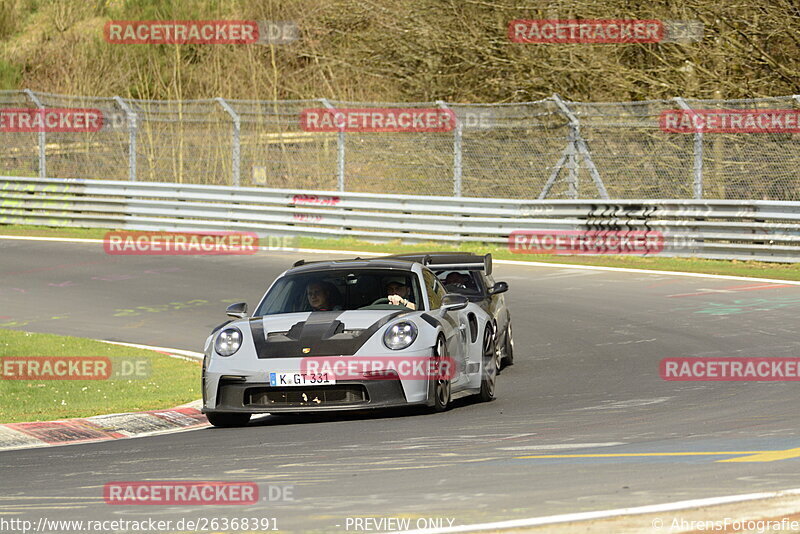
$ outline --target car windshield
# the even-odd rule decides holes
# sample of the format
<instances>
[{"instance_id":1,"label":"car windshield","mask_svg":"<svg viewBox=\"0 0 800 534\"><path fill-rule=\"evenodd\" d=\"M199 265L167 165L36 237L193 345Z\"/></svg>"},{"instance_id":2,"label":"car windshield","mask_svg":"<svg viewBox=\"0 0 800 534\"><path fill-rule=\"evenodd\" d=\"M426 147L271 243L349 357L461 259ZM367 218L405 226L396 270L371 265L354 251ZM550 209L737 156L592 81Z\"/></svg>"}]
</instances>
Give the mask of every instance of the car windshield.
<instances>
[{"instance_id":1,"label":"car windshield","mask_svg":"<svg viewBox=\"0 0 800 534\"><path fill-rule=\"evenodd\" d=\"M383 269L373 270L325 270L285 275L277 280L256 311L256 316L312 311L365 310L409 310L406 306L389 304L388 295L396 294L416 305L417 309L421 309L423 300L417 277L413 272Z\"/></svg>"},{"instance_id":2,"label":"car windshield","mask_svg":"<svg viewBox=\"0 0 800 534\"><path fill-rule=\"evenodd\" d=\"M480 275L478 271L470 270L440 270L435 273L447 292L461 294L467 296L476 296L482 294L481 284L479 279Z\"/></svg>"}]
</instances>

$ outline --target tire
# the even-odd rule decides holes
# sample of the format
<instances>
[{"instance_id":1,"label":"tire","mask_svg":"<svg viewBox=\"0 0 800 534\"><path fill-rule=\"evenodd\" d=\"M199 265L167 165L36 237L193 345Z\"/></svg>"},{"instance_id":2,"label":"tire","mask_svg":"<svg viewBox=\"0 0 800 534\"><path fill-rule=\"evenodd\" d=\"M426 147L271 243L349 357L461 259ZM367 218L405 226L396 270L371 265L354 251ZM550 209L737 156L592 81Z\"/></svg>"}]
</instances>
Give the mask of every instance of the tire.
<instances>
[{"instance_id":1,"label":"tire","mask_svg":"<svg viewBox=\"0 0 800 534\"><path fill-rule=\"evenodd\" d=\"M451 384L449 378L434 377L432 386L434 402L431 409L435 412L443 412L450 408L451 392ZM447 357L446 343L444 337L440 335L437 339L436 345L434 351L434 360L441 360ZM437 365L436 369L442 369L442 366Z\"/></svg>"},{"instance_id":2,"label":"tire","mask_svg":"<svg viewBox=\"0 0 800 534\"><path fill-rule=\"evenodd\" d=\"M498 363L500 359L496 347L496 342L491 329L487 327L484 337L483 346L483 357L482 374L480 390L478 396L482 402L488 402L494 399L497 375L497 371Z\"/></svg>"},{"instance_id":3,"label":"tire","mask_svg":"<svg viewBox=\"0 0 800 534\"><path fill-rule=\"evenodd\" d=\"M208 420L213 426L226 428L235 427L239 427L247 425L252 414L244 413L205 413Z\"/></svg>"},{"instance_id":4,"label":"tire","mask_svg":"<svg viewBox=\"0 0 800 534\"><path fill-rule=\"evenodd\" d=\"M513 339L511 322L509 321L508 325L506 329L506 333L504 343L503 357L500 360L500 369L513 365L514 361L514 344Z\"/></svg>"}]
</instances>

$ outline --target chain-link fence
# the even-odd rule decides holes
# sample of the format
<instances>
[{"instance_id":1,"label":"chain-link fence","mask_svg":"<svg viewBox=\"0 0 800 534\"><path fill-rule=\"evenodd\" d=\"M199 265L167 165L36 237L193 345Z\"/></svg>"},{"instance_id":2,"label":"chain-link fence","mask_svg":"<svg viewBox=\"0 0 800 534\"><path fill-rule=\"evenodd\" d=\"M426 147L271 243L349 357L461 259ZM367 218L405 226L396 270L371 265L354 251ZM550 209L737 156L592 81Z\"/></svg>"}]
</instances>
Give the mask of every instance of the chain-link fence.
<instances>
[{"instance_id":1,"label":"chain-link fence","mask_svg":"<svg viewBox=\"0 0 800 534\"><path fill-rule=\"evenodd\" d=\"M800 127L789 119L781 128L701 130L678 133L662 127L663 112L710 110L751 113L755 110L775 110L800 116L800 96L724 101L679 99L641 102L603 103L564 102L558 96L523 104L364 103L317 100L293 101L248 101L216 99L183 101L154 101L58 95L28 91L0 91L0 113L15 109L90 108L103 112L102 128L92 132L17 131L0 121L0 174L20 176L106 179L361 192L509 198L676 198L800 200L800 176L796 171L800 158ZM315 108L342 109L432 108L453 114L453 127L445 131L308 131L301 122L302 111Z\"/></svg>"}]
</instances>

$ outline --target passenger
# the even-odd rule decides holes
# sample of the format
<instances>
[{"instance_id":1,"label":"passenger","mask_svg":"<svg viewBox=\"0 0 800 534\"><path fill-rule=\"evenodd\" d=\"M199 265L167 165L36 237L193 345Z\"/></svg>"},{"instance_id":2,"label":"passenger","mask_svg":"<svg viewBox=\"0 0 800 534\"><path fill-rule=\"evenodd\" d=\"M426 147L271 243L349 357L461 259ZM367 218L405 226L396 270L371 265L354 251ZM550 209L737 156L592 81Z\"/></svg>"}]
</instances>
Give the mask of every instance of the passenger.
<instances>
[{"instance_id":1,"label":"passenger","mask_svg":"<svg viewBox=\"0 0 800 534\"><path fill-rule=\"evenodd\" d=\"M403 280L397 279L389 282L386 286L386 291L389 302L394 305L403 306L416 311L416 304L408 299L409 295L409 289Z\"/></svg>"}]
</instances>

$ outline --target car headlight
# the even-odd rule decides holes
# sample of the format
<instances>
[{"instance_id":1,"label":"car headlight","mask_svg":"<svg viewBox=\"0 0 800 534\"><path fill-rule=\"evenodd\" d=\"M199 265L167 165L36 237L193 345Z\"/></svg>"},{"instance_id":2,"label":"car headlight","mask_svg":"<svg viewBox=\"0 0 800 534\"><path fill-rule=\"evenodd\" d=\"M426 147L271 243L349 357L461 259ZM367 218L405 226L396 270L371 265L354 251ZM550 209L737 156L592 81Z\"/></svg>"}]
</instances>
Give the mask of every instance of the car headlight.
<instances>
[{"instance_id":1,"label":"car headlight","mask_svg":"<svg viewBox=\"0 0 800 534\"><path fill-rule=\"evenodd\" d=\"M413 343L417 337L418 331L416 326L410 322L398 322L387 329L384 334L383 339L385 346L393 350L398 350L405 349Z\"/></svg>"},{"instance_id":2,"label":"car headlight","mask_svg":"<svg viewBox=\"0 0 800 534\"><path fill-rule=\"evenodd\" d=\"M243 337L241 331L237 328L231 327L222 330L217 336L214 347L217 353L222 356L230 356L237 352L241 345Z\"/></svg>"}]
</instances>

